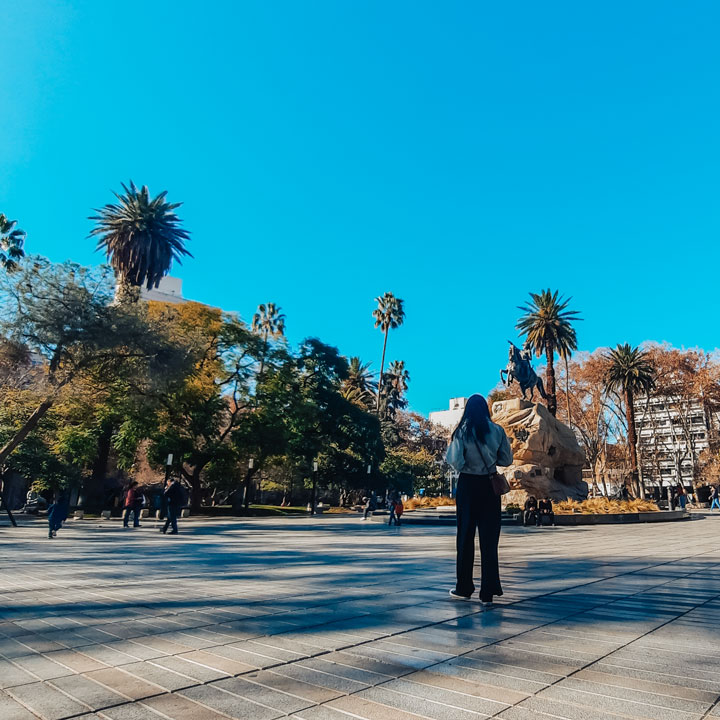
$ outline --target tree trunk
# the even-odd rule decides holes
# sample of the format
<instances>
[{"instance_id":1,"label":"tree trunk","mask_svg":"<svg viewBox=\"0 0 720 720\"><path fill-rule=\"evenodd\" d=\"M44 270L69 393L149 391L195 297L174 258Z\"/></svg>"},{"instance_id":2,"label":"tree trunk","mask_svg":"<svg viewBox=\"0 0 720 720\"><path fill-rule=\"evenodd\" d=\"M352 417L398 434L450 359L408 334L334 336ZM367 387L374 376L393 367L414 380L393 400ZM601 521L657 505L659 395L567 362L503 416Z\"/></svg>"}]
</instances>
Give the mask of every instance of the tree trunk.
<instances>
[{"instance_id":1,"label":"tree trunk","mask_svg":"<svg viewBox=\"0 0 720 720\"><path fill-rule=\"evenodd\" d=\"M200 477L202 469L201 467L196 467L193 472L189 477L189 481L191 486L190 501L190 508L193 513L199 513L202 505L202 490Z\"/></svg>"},{"instance_id":2,"label":"tree trunk","mask_svg":"<svg viewBox=\"0 0 720 720\"><path fill-rule=\"evenodd\" d=\"M556 384L555 380L554 361L554 349L551 342L547 341L545 345L546 363L546 391L548 403L547 408L552 415L556 417L557 409Z\"/></svg>"},{"instance_id":3,"label":"tree trunk","mask_svg":"<svg viewBox=\"0 0 720 720\"><path fill-rule=\"evenodd\" d=\"M386 347L388 338L389 330L389 326L385 331L384 341L381 361L380 378L379 376L377 399L377 413L379 416L380 408L380 402L382 390L383 382L383 377L384 365L386 353Z\"/></svg>"},{"instance_id":4,"label":"tree trunk","mask_svg":"<svg viewBox=\"0 0 720 720\"><path fill-rule=\"evenodd\" d=\"M566 374L565 381L566 407L567 405L567 417L569 426L572 428L572 421L570 404L569 385L569 364L567 354L564 357L565 370Z\"/></svg>"},{"instance_id":5,"label":"tree trunk","mask_svg":"<svg viewBox=\"0 0 720 720\"><path fill-rule=\"evenodd\" d=\"M631 470L633 490L636 494L636 498L640 496L640 487L637 454L637 438L635 424L634 399L632 391L627 390L625 394L626 408L626 417L628 428L628 442L630 454Z\"/></svg>"},{"instance_id":6,"label":"tree trunk","mask_svg":"<svg viewBox=\"0 0 720 720\"><path fill-rule=\"evenodd\" d=\"M244 485L243 500L243 504L246 512L248 511L251 500L251 487L252 479L257 470L256 468L248 468L245 479Z\"/></svg>"},{"instance_id":7,"label":"tree trunk","mask_svg":"<svg viewBox=\"0 0 720 720\"><path fill-rule=\"evenodd\" d=\"M53 404L55 399L53 396L43 401L28 418L22 426L0 451L0 467L2 467L9 456L25 439L34 428L38 425L40 421Z\"/></svg>"},{"instance_id":8,"label":"tree trunk","mask_svg":"<svg viewBox=\"0 0 720 720\"><path fill-rule=\"evenodd\" d=\"M107 469L111 447L111 441L114 428L109 422L102 430L97 442L97 453L96 458L93 464L88 491L88 497L83 499L83 505L87 506L104 505L101 509L105 510L104 483L107 473Z\"/></svg>"}]
</instances>

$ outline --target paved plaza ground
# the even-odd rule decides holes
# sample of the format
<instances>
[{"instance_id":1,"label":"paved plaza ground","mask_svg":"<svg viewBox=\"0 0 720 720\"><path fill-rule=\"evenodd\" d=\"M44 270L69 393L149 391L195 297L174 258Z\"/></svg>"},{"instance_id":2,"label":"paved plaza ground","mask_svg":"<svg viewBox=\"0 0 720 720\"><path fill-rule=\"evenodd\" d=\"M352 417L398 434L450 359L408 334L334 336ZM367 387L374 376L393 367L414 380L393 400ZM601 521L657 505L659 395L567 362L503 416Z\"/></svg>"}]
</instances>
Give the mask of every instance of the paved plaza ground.
<instances>
[{"instance_id":1,"label":"paved plaza ground","mask_svg":"<svg viewBox=\"0 0 720 720\"><path fill-rule=\"evenodd\" d=\"M449 527L389 527L348 517L183 522L179 537L161 536L152 521L137 530L123 530L117 522L69 521L56 540L46 540L46 524L25 520L20 528L0 527L0 720L99 718L107 720L213 720L223 718L322 720L410 720L417 718L472 720L489 716L510 720L645 718L652 720L689 720L720 717L720 517L697 517L693 520L666 524L532 529L504 528L501 543L501 569L506 592L501 605L489 610L447 597L454 578L454 529Z\"/></svg>"}]
</instances>

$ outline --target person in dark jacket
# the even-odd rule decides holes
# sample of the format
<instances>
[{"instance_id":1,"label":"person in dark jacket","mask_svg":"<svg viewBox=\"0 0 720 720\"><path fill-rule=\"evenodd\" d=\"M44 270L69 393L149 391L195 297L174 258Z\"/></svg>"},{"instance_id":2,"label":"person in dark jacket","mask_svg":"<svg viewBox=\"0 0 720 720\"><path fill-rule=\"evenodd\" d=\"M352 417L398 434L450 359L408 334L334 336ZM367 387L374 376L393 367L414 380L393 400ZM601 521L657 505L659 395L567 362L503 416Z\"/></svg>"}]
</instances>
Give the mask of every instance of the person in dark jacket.
<instances>
[{"instance_id":1,"label":"person in dark jacket","mask_svg":"<svg viewBox=\"0 0 720 720\"><path fill-rule=\"evenodd\" d=\"M161 531L163 534L167 533L168 527L172 527L170 534L178 534L177 518L181 510L184 500L184 494L179 482L176 478L172 478L165 488L164 495L167 502L167 516L165 524Z\"/></svg>"},{"instance_id":2,"label":"person in dark jacket","mask_svg":"<svg viewBox=\"0 0 720 720\"><path fill-rule=\"evenodd\" d=\"M543 517L547 516L549 518L551 526L555 524L553 506L551 499L547 496L539 502L538 511L537 525L541 526Z\"/></svg>"},{"instance_id":3,"label":"person in dark jacket","mask_svg":"<svg viewBox=\"0 0 720 720\"><path fill-rule=\"evenodd\" d=\"M57 495L54 503L50 506L48 511L49 539L51 539L57 535L57 531L61 528L63 523L67 518L69 511L69 497L66 492L62 492Z\"/></svg>"},{"instance_id":4,"label":"person in dark jacket","mask_svg":"<svg viewBox=\"0 0 720 720\"><path fill-rule=\"evenodd\" d=\"M143 494L137 481L133 480L130 484L127 491L124 504L123 526L127 528L129 525L130 514L133 513L133 527L140 527L140 516L143 503Z\"/></svg>"},{"instance_id":5,"label":"person in dark jacket","mask_svg":"<svg viewBox=\"0 0 720 720\"><path fill-rule=\"evenodd\" d=\"M537 524L537 512L538 506L537 499L533 496L529 496L524 504L523 523L524 526L533 525Z\"/></svg>"}]
</instances>

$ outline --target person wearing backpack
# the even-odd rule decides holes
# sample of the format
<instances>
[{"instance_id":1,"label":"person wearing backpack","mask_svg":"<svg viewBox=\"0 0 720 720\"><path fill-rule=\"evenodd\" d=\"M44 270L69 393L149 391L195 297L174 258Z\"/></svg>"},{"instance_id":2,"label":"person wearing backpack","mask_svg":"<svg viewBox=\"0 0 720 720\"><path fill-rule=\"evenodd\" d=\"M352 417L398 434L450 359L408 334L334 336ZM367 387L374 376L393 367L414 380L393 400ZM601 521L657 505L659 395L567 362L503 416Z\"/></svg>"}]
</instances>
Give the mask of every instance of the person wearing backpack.
<instances>
[{"instance_id":1,"label":"person wearing backpack","mask_svg":"<svg viewBox=\"0 0 720 720\"><path fill-rule=\"evenodd\" d=\"M185 502L185 493L179 481L175 478L171 478L164 490L164 494L167 504L167 515L165 524L161 531L165 535L169 527L173 527L169 534L178 534L177 518Z\"/></svg>"},{"instance_id":2,"label":"person wearing backpack","mask_svg":"<svg viewBox=\"0 0 720 720\"><path fill-rule=\"evenodd\" d=\"M130 514L134 513L133 527L140 527L140 515L144 500L144 496L137 481L133 480L130 484L127 491L124 504L123 527L129 527L129 522Z\"/></svg>"},{"instance_id":3,"label":"person wearing backpack","mask_svg":"<svg viewBox=\"0 0 720 720\"><path fill-rule=\"evenodd\" d=\"M473 578L475 537L478 532L481 557L481 576L480 599L483 606L492 606L493 597L503 595L499 574L498 549L501 525L501 487L495 487L496 465L509 466L514 461L510 444L504 429L491 421L489 409L485 398L477 393L468 398L462 418L452 434L452 438L446 454L446 460L459 474L456 496L457 526L457 580L455 588L449 591L452 597L461 600L470 600L475 589Z\"/></svg>"}]
</instances>

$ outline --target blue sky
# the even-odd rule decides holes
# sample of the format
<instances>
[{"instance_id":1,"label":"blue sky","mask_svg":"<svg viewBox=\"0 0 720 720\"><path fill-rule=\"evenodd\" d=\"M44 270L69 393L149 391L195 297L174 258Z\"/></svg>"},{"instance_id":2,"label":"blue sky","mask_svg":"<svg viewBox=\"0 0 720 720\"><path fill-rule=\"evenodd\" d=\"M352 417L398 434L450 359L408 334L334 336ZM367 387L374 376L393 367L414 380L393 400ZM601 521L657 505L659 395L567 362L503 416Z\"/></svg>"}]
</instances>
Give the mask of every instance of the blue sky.
<instances>
[{"instance_id":1,"label":"blue sky","mask_svg":"<svg viewBox=\"0 0 720 720\"><path fill-rule=\"evenodd\" d=\"M405 359L411 375L410 402L420 412L444 408L449 397L490 390L504 365L518 310L530 290L559 288L586 319L578 327L580 349L647 340L716 349L720 252L719 5L715 2L465 2L298 0L214 2L0 0L4 28L0 51L0 208L28 232L27 249L60 260L97 263L87 217L129 178L185 203L180 213L193 238L189 246L195 257L173 272L184 279L186 296L250 316L259 302L275 301L284 308L291 341L312 335L379 365L382 337L372 324L373 299L388 289L406 300L407 321L389 340L388 359Z\"/></svg>"}]
</instances>

